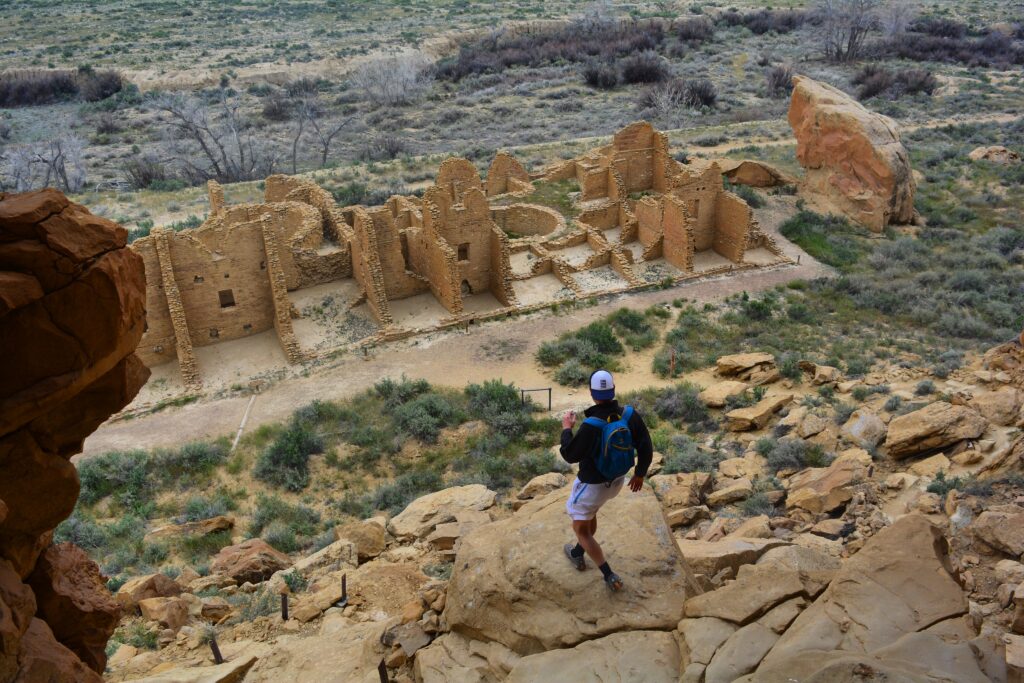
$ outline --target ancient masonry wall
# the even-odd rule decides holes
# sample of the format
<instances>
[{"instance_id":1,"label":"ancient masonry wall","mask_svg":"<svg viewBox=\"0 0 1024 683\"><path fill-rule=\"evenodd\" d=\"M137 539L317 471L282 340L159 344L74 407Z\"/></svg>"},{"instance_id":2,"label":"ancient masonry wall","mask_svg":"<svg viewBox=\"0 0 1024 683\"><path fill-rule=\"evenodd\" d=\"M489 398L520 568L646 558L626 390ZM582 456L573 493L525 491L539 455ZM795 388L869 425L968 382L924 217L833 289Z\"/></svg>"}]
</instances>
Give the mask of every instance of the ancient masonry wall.
<instances>
[{"instance_id":1,"label":"ancient masonry wall","mask_svg":"<svg viewBox=\"0 0 1024 683\"><path fill-rule=\"evenodd\" d=\"M506 235L496 227L492 227L490 243L490 277L489 288L493 295L505 306L517 306L518 302L512 284L513 276L510 261L510 252L509 241Z\"/></svg>"},{"instance_id":2,"label":"ancient masonry wall","mask_svg":"<svg viewBox=\"0 0 1024 683\"><path fill-rule=\"evenodd\" d=\"M490 207L491 220L495 222L501 229L525 236L547 235L558 231L566 227L566 220L561 214L554 210L544 206L529 204L514 204L510 205Z\"/></svg>"},{"instance_id":3,"label":"ancient masonry wall","mask_svg":"<svg viewBox=\"0 0 1024 683\"><path fill-rule=\"evenodd\" d=\"M637 122L626 127L614 135L612 146L615 152L610 168L614 168L621 178L625 194L652 189L654 185L655 130L645 122Z\"/></svg>"},{"instance_id":4,"label":"ancient masonry wall","mask_svg":"<svg viewBox=\"0 0 1024 683\"><path fill-rule=\"evenodd\" d=\"M225 201L223 188L216 180L209 180L207 183L207 191L210 207L210 214L215 215L223 212L225 205Z\"/></svg>"},{"instance_id":5,"label":"ancient masonry wall","mask_svg":"<svg viewBox=\"0 0 1024 683\"><path fill-rule=\"evenodd\" d=\"M495 156L488 170L486 182L486 195L490 197L511 192L519 192L530 187L529 182L529 175L515 157L505 151L499 151Z\"/></svg>"},{"instance_id":6,"label":"ancient masonry wall","mask_svg":"<svg viewBox=\"0 0 1024 683\"><path fill-rule=\"evenodd\" d=\"M722 191L718 197L715 213L716 223L714 246L715 251L735 263L742 263L751 228L752 216L752 210L741 198L734 194Z\"/></svg>"},{"instance_id":7,"label":"ancient masonry wall","mask_svg":"<svg viewBox=\"0 0 1024 683\"><path fill-rule=\"evenodd\" d=\"M282 348L289 363L299 363L304 357L294 333L291 318L291 308L285 275L281 263L277 233L268 217L264 217L261 223L262 241L265 249L267 270L271 293L271 301L274 313L274 326Z\"/></svg>"},{"instance_id":8,"label":"ancient masonry wall","mask_svg":"<svg viewBox=\"0 0 1024 683\"><path fill-rule=\"evenodd\" d=\"M664 196L662 216L663 242L662 250L664 258L671 264L685 272L693 271L693 261L695 246L693 221L688 212L684 202L670 195Z\"/></svg>"},{"instance_id":9,"label":"ancient masonry wall","mask_svg":"<svg viewBox=\"0 0 1024 683\"><path fill-rule=\"evenodd\" d=\"M375 231L361 227L373 223L363 207L353 207L351 214L353 226L361 226L354 230L354 238L351 243L352 263L354 275L363 288L367 304L378 321L385 327L394 323L390 312L383 275L378 255Z\"/></svg>"},{"instance_id":10,"label":"ancient masonry wall","mask_svg":"<svg viewBox=\"0 0 1024 683\"><path fill-rule=\"evenodd\" d=\"M144 337L136 352L147 366L153 366L175 359L177 355L175 333L164 288L162 273L155 237L150 236L133 242L132 247L143 259L145 271L148 275L146 293L146 308L147 312Z\"/></svg>"},{"instance_id":11,"label":"ancient masonry wall","mask_svg":"<svg viewBox=\"0 0 1024 683\"><path fill-rule=\"evenodd\" d=\"M444 160L440 166L435 184L439 188L446 192L451 203L460 203L464 194L469 190L474 189L483 192L483 185L476 167L467 159L455 157L451 157Z\"/></svg>"},{"instance_id":12,"label":"ancient masonry wall","mask_svg":"<svg viewBox=\"0 0 1024 683\"><path fill-rule=\"evenodd\" d=\"M167 241L167 230L158 230L152 234L159 263L160 278L168 308L169 315L174 331L177 355L181 377L186 387L193 389L201 388L201 383L185 312L174 275L174 271Z\"/></svg>"},{"instance_id":13,"label":"ancient masonry wall","mask_svg":"<svg viewBox=\"0 0 1024 683\"><path fill-rule=\"evenodd\" d=\"M440 212L437 206L430 202L425 202L423 227L407 230L411 265L417 272L422 273L429 284L430 290L439 303L452 315L459 315L463 310L457 255L444 238L438 235L434 227Z\"/></svg>"},{"instance_id":14,"label":"ancient masonry wall","mask_svg":"<svg viewBox=\"0 0 1024 683\"><path fill-rule=\"evenodd\" d=\"M716 224L716 197L722 190L721 176L716 166L712 163L708 168L694 175L686 174L677 181L671 192L675 196L685 202L688 214L693 218L694 244L694 251L702 251L713 248Z\"/></svg>"},{"instance_id":15,"label":"ancient masonry wall","mask_svg":"<svg viewBox=\"0 0 1024 683\"><path fill-rule=\"evenodd\" d=\"M424 281L413 276L406 263L406 251L403 247L402 238L395 224L394 217L388 207L378 207L359 213L354 227L357 232L373 233L376 246L376 253L383 281L385 294L388 299L402 299L425 291L429 288Z\"/></svg>"}]
</instances>

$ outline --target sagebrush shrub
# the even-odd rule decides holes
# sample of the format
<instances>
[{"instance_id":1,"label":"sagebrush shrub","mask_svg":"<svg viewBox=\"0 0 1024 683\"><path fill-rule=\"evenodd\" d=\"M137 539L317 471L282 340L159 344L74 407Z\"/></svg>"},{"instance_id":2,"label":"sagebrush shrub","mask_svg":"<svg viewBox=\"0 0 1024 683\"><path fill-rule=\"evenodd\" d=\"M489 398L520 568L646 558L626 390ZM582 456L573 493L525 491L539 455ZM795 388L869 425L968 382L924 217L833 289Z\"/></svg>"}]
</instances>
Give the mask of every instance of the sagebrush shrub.
<instances>
[{"instance_id":1,"label":"sagebrush shrub","mask_svg":"<svg viewBox=\"0 0 1024 683\"><path fill-rule=\"evenodd\" d=\"M291 491L300 491L309 485L309 459L311 455L323 452L324 443L322 438L306 425L292 421L276 438L272 443L263 450L259 456L253 473L256 478L271 485Z\"/></svg>"}]
</instances>

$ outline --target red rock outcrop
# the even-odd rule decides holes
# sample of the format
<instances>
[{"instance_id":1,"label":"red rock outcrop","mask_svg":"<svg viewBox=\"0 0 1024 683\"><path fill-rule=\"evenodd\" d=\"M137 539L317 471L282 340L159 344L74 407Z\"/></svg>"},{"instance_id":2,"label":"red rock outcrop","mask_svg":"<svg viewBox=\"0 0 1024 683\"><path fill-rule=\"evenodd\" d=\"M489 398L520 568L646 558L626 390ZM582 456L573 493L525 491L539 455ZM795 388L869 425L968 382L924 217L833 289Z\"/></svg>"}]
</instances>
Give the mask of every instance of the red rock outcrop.
<instances>
[{"instance_id":1,"label":"red rock outcrop","mask_svg":"<svg viewBox=\"0 0 1024 683\"><path fill-rule=\"evenodd\" d=\"M126 231L111 221L95 216L52 189L26 193L0 195L0 384L0 561L7 570L0 579L0 675L0 680L11 680L6 669L15 668L14 680L100 680L82 671L103 671L105 643L117 622L119 608L104 587L98 568L80 550L68 545L50 548L53 528L73 511L79 491L77 472L69 457L79 452L86 436L133 398L150 374L133 353L145 327L145 285L142 259L126 247ZM5 616L18 613L12 588L17 582L33 598L31 621ZM23 582L31 576L36 595Z\"/></svg>"},{"instance_id":2,"label":"red rock outcrop","mask_svg":"<svg viewBox=\"0 0 1024 683\"><path fill-rule=\"evenodd\" d=\"M797 159L806 170L805 189L822 196L840 212L876 232L881 232L889 224L910 223L914 217L914 196L916 188L906 148L902 144L896 124L892 119L870 111L842 91L804 76L796 76L788 117L797 141Z\"/></svg>"},{"instance_id":3,"label":"red rock outcrop","mask_svg":"<svg viewBox=\"0 0 1024 683\"><path fill-rule=\"evenodd\" d=\"M56 639L70 649L89 667L99 672L105 670L106 658L105 649L109 636L116 627L121 615L121 608L118 602L109 592L97 566L80 548L69 543L51 546L43 552L28 580L37 601L37 616L45 620L53 632Z\"/></svg>"}]
</instances>

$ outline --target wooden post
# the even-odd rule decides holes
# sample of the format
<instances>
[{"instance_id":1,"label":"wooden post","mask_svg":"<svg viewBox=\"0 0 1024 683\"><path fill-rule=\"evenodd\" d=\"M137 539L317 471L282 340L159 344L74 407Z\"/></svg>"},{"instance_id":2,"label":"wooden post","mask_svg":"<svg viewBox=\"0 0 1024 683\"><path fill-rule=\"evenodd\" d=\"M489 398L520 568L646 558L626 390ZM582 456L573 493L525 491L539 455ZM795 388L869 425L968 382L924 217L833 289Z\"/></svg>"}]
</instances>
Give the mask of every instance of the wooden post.
<instances>
[{"instance_id":1,"label":"wooden post","mask_svg":"<svg viewBox=\"0 0 1024 683\"><path fill-rule=\"evenodd\" d=\"M289 602L288 595L282 592L281 597L281 613L282 621L288 621L289 617Z\"/></svg>"},{"instance_id":2,"label":"wooden post","mask_svg":"<svg viewBox=\"0 0 1024 683\"><path fill-rule=\"evenodd\" d=\"M389 683L389 679L386 666L384 659L382 659L378 666L378 672L381 683Z\"/></svg>"},{"instance_id":3,"label":"wooden post","mask_svg":"<svg viewBox=\"0 0 1024 683\"><path fill-rule=\"evenodd\" d=\"M225 662L217 644L215 636L211 636L209 644L214 658L215 664L219 665Z\"/></svg>"},{"instance_id":4,"label":"wooden post","mask_svg":"<svg viewBox=\"0 0 1024 683\"><path fill-rule=\"evenodd\" d=\"M671 351L670 364L670 377L675 377L676 359L676 352L674 347Z\"/></svg>"}]
</instances>

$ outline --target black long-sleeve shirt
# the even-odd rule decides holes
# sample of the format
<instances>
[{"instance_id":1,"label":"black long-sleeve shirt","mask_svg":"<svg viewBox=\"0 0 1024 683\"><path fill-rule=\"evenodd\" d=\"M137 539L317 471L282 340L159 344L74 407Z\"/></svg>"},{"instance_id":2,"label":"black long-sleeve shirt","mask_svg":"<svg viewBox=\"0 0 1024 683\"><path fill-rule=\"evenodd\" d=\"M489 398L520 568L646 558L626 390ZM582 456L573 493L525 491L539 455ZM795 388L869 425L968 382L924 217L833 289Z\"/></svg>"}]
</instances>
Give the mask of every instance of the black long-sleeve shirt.
<instances>
[{"instance_id":1,"label":"black long-sleeve shirt","mask_svg":"<svg viewBox=\"0 0 1024 683\"><path fill-rule=\"evenodd\" d=\"M581 482L592 484L604 483L608 481L597 468L595 460L601 442L601 430L583 422L574 436L572 428L564 429L561 435L561 445L560 452L564 460L569 463L579 463L579 472L578 477ZM645 477L652 461L653 453L653 446L649 432L640 414L634 409L633 414L628 424L637 454L637 462L634 472L634 476ZM611 415L621 416L623 412L616 400L605 403L598 403L585 410L585 417L596 417L605 421Z\"/></svg>"}]
</instances>

